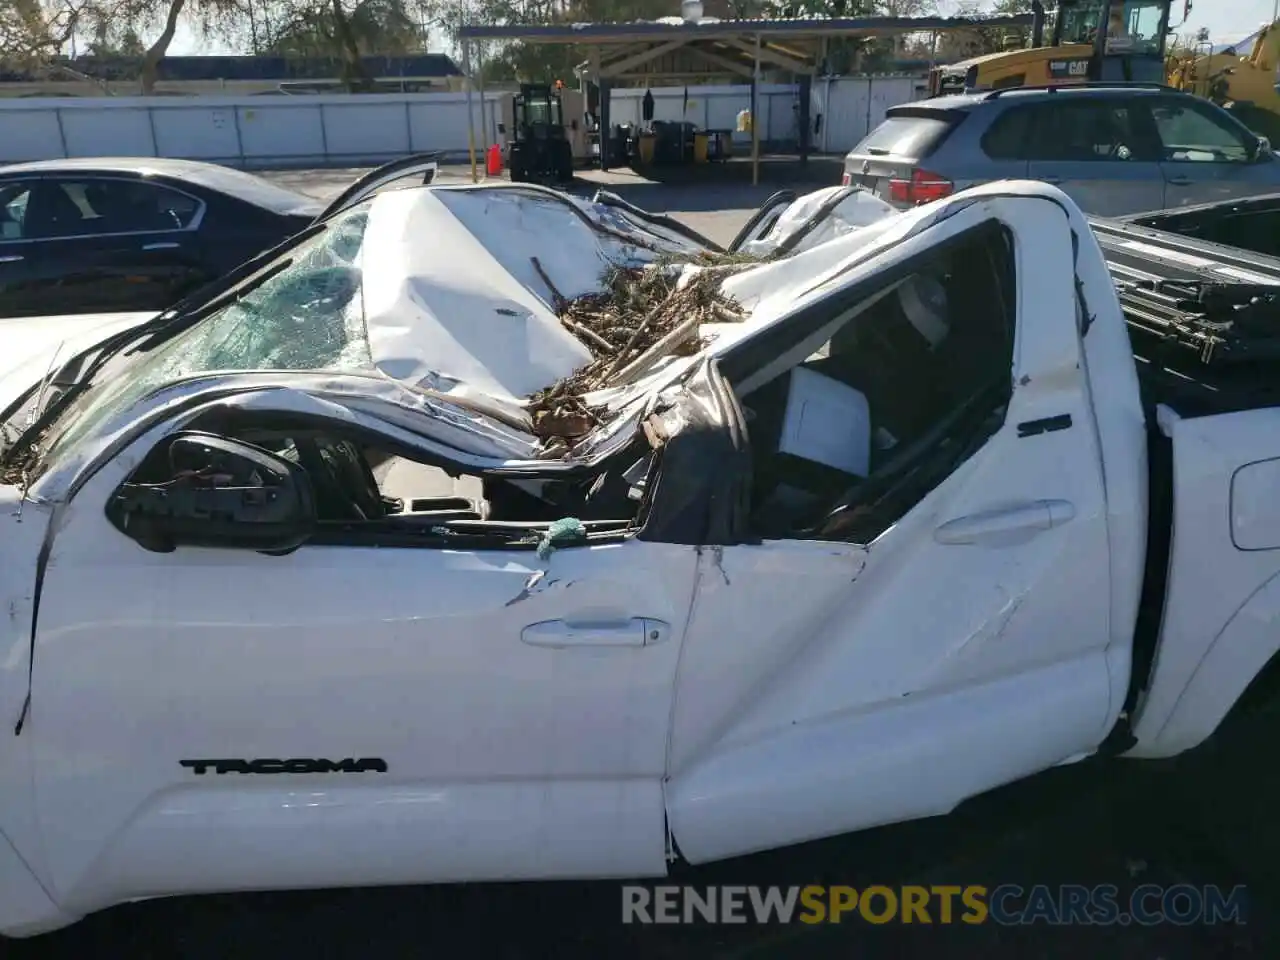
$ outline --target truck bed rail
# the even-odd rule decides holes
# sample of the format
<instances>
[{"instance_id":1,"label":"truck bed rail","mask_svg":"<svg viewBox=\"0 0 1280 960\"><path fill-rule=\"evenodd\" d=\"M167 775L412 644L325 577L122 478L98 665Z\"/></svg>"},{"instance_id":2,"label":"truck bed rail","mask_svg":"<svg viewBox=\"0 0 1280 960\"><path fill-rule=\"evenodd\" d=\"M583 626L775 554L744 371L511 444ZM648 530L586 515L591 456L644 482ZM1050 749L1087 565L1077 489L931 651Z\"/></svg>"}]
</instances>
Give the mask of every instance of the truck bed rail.
<instances>
[{"instance_id":1,"label":"truck bed rail","mask_svg":"<svg viewBox=\"0 0 1280 960\"><path fill-rule=\"evenodd\" d=\"M1280 402L1280 258L1120 221L1089 218L1103 251L1127 322L1145 393L1151 401L1183 403L1190 414Z\"/></svg>"},{"instance_id":2,"label":"truck bed rail","mask_svg":"<svg viewBox=\"0 0 1280 960\"><path fill-rule=\"evenodd\" d=\"M1139 226L1094 218L1090 223L1100 243L1130 327L1144 341L1193 352L1205 365L1280 360L1280 259Z\"/></svg>"}]
</instances>

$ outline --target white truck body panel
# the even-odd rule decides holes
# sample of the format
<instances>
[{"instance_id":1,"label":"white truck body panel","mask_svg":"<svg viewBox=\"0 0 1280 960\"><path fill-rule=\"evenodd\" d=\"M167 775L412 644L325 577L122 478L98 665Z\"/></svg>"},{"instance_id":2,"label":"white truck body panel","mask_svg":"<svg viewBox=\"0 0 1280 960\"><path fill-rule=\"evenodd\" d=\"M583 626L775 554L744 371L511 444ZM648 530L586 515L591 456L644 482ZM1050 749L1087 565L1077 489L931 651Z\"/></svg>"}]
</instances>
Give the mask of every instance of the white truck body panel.
<instances>
[{"instance_id":1,"label":"white truck body panel","mask_svg":"<svg viewBox=\"0 0 1280 960\"><path fill-rule=\"evenodd\" d=\"M75 503L104 504L139 455L127 448L84 484L62 523L45 577L33 699L41 704L31 726L38 808L53 888L68 907L85 911L101 900L244 887L333 885L327 865L342 864L339 885L566 876L623 876L663 871L665 846L661 784L675 670L695 577L696 547L638 542L562 552L549 567L528 552L359 549L308 545L285 557L212 549L147 553L112 527L101 509L76 509ZM341 777L322 779L309 789L211 772L194 777L176 761L229 757L395 757L390 775L348 786ZM525 626L550 621L595 624L604 636L557 650L520 642ZM662 643L611 648L607 634L626 630L634 617L662 624ZM150 450L168 424L134 441L133 449Z\"/></svg>"},{"instance_id":2,"label":"white truck body panel","mask_svg":"<svg viewBox=\"0 0 1280 960\"><path fill-rule=\"evenodd\" d=\"M415 410L389 417L342 395L363 389L352 377L316 384L263 372L188 380L104 419L28 490L0 487L0 718L0 916L0 933L23 936L131 898L222 890L664 874L671 846L696 863L950 810L972 795L1096 751L1123 716L1143 573L1148 513L1146 434L1127 331L1100 252L1080 211L1052 186L994 183L806 251L827 285L815 290L790 274L800 304L872 278L994 220L1012 237L1017 324L1004 425L886 531L868 543L788 539L704 547L639 539L559 550L425 549L307 544L282 557L241 549L145 550L108 520L104 506L152 449L214 403L332 419L404 444L436 442L409 429ZM1267 497L1280 455L1276 410L1174 422L1176 518L1165 624L1154 674L1134 722L1135 755L1165 756L1203 740L1276 648L1280 516ZM446 427L476 464L519 459L530 437L456 417ZM327 775L302 769L313 758L389 758L384 772ZM788 319L773 302L755 327L714 343L712 353ZM273 778L220 769L226 758L271 758Z\"/></svg>"},{"instance_id":3,"label":"white truck body panel","mask_svg":"<svg viewBox=\"0 0 1280 960\"><path fill-rule=\"evenodd\" d=\"M1217 728L1235 701L1280 647L1280 541L1273 537L1280 508L1276 495L1280 472L1280 410L1272 408L1196 419L1167 418L1174 451L1175 496L1172 545L1165 610L1153 679L1134 728L1139 741L1130 754L1139 757L1168 757L1198 745Z\"/></svg>"},{"instance_id":4,"label":"white truck body panel","mask_svg":"<svg viewBox=\"0 0 1280 960\"><path fill-rule=\"evenodd\" d=\"M1106 505L1097 435L1085 427L1020 438L1019 424L1064 415L1086 426L1090 420L1089 385L1082 369L1071 274L1057 267L1072 256L1065 212L1048 201L995 200L975 205L902 245L902 249L940 242L994 215L1015 234L1019 319L1013 375L1018 385L1000 431L901 520L868 546L857 576L809 581L802 628L767 585L778 576L776 559L752 545L723 548L723 578L704 574L687 639L686 662L701 646L723 651L719 671L709 665L692 681L682 672L677 703L697 704L677 713L669 801L673 833L682 853L695 863L949 810L965 798L1095 748L1115 721L1120 705L1111 690L1128 682L1127 671L1113 680L1107 655L1109 575ZM726 637L788 615L771 642L768 672L744 671ZM735 676L742 697L696 725L683 722L691 711L705 711L704 692L715 674ZM838 544L792 544L794 553L830 554ZM707 742L704 727L721 728L715 743L694 752L685 741ZM971 744L1000 744L980 754ZM795 566L802 570L821 565L816 559Z\"/></svg>"}]
</instances>

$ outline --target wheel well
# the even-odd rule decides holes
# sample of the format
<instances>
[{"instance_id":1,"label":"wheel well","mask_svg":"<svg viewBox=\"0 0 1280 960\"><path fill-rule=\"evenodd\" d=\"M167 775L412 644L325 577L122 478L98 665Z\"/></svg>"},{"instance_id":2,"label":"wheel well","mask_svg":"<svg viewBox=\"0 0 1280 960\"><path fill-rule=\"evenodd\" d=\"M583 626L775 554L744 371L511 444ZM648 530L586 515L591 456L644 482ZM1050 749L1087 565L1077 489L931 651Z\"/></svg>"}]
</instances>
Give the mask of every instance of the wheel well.
<instances>
[{"instance_id":1,"label":"wheel well","mask_svg":"<svg viewBox=\"0 0 1280 960\"><path fill-rule=\"evenodd\" d=\"M1229 729L1234 729L1280 702L1280 651L1272 656L1266 664L1257 674L1237 700L1215 732L1215 736Z\"/></svg>"}]
</instances>

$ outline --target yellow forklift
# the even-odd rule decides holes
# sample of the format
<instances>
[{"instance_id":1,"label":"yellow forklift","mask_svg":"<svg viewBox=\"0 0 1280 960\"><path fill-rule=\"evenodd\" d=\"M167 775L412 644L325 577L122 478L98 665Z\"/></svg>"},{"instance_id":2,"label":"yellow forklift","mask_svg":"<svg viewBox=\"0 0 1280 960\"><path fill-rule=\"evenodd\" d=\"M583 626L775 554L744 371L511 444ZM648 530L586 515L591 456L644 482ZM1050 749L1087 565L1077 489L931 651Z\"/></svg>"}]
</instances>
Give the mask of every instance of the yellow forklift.
<instances>
[{"instance_id":1,"label":"yellow forklift","mask_svg":"<svg viewBox=\"0 0 1280 960\"><path fill-rule=\"evenodd\" d=\"M1162 83L1165 79L1166 41L1169 29L1170 13L1174 0L1059 0L1048 44L1044 43L1045 13L1043 2L1035 0L1032 46L976 57L932 69L928 85L932 96L1024 86L1049 86L1096 81ZM1191 7L1190 0L1184 0L1184 20Z\"/></svg>"},{"instance_id":2,"label":"yellow forklift","mask_svg":"<svg viewBox=\"0 0 1280 960\"><path fill-rule=\"evenodd\" d=\"M1248 55L1240 57L1232 47L1217 53L1211 43L1203 40L1193 49L1170 58L1168 80L1170 85L1209 99L1231 111L1245 124L1274 143L1280 144L1280 89L1277 82L1280 65L1280 20L1266 26L1253 38L1252 49Z\"/></svg>"}]
</instances>

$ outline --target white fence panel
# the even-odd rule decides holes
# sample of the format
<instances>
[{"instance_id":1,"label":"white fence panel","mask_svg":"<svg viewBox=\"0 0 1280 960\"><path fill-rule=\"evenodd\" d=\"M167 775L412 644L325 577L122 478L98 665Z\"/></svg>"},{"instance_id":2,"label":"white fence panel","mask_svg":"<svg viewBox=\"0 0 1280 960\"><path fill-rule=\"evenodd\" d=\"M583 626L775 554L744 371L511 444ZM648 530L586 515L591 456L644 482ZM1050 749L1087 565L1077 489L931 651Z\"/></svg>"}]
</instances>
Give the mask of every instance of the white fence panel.
<instances>
[{"instance_id":1,"label":"white fence panel","mask_svg":"<svg viewBox=\"0 0 1280 960\"><path fill-rule=\"evenodd\" d=\"M255 166L377 162L415 151L438 150L462 156L468 149L466 93L417 95L258 97L202 97L178 102L148 98L26 99L0 104L0 163L67 157L102 156L163 156ZM472 110L478 152L497 139L501 93L486 93L485 127L481 123L480 96L474 93Z\"/></svg>"},{"instance_id":2,"label":"white fence panel","mask_svg":"<svg viewBox=\"0 0 1280 960\"><path fill-rule=\"evenodd\" d=\"M68 156L115 156L136 154L155 155L155 150L151 125L152 114L145 108L135 107L115 110L80 110L63 112L62 119Z\"/></svg>"},{"instance_id":3,"label":"white fence panel","mask_svg":"<svg viewBox=\"0 0 1280 960\"><path fill-rule=\"evenodd\" d=\"M740 111L749 107L750 101L749 93L741 96L733 91L707 94L706 111L706 129L734 130L736 139L736 132L737 116Z\"/></svg>"},{"instance_id":4,"label":"white fence panel","mask_svg":"<svg viewBox=\"0 0 1280 960\"><path fill-rule=\"evenodd\" d=\"M814 107L825 116L816 142L823 152L846 153L883 119L888 107L917 100L924 92L923 79L909 76L835 78L815 83L814 98L826 108Z\"/></svg>"},{"instance_id":5,"label":"white fence panel","mask_svg":"<svg viewBox=\"0 0 1280 960\"><path fill-rule=\"evenodd\" d=\"M237 107L237 119L241 137L239 157L248 163L261 164L311 156L324 157L330 154L327 148L321 103L304 103L293 105Z\"/></svg>"},{"instance_id":6,"label":"white fence panel","mask_svg":"<svg viewBox=\"0 0 1280 960\"><path fill-rule=\"evenodd\" d=\"M194 104L180 109L156 110L153 114L157 121L155 125L157 154L161 156L203 160L215 160L239 156L241 151L238 132L236 108L220 107L204 107Z\"/></svg>"},{"instance_id":7,"label":"white fence panel","mask_svg":"<svg viewBox=\"0 0 1280 960\"><path fill-rule=\"evenodd\" d=\"M52 110L0 111L0 162L16 162L38 160L64 155L58 115Z\"/></svg>"},{"instance_id":8,"label":"white fence panel","mask_svg":"<svg viewBox=\"0 0 1280 960\"><path fill-rule=\"evenodd\" d=\"M750 109L750 85L693 86L688 88L688 106L685 110L685 87L652 88L655 120L678 122L683 120L707 129L734 131L734 141L750 142L750 134L736 132L739 111ZM797 140L796 87L788 84L760 84L758 97L762 140L793 141ZM611 90L611 123L638 123L642 121L643 87Z\"/></svg>"},{"instance_id":9,"label":"white fence panel","mask_svg":"<svg viewBox=\"0 0 1280 960\"><path fill-rule=\"evenodd\" d=\"M462 158L468 149L466 93L347 95L276 97L224 96L175 99L134 97L0 100L0 164L50 158L117 155L178 157L252 166L375 163L417 151L437 150ZM815 80L811 116L824 118L814 146L826 152L845 152L883 117L887 107L916 98L922 82L910 77ZM751 104L748 84L689 87L687 110L684 87L653 88L656 119L685 120L707 129L733 130L737 143L749 142L750 135L736 133L737 115ZM765 141L794 142L798 139L797 87L785 84L760 85L758 126ZM479 94L473 94L472 115L478 153L499 139L502 93L486 92L483 130ZM643 89L619 89L611 92L611 121L641 123Z\"/></svg>"},{"instance_id":10,"label":"white fence panel","mask_svg":"<svg viewBox=\"0 0 1280 960\"><path fill-rule=\"evenodd\" d=\"M355 156L364 153L383 155L403 155L411 152L409 126L405 103L383 103L363 104L357 99L339 103L328 103L321 107L326 142L325 147L327 153Z\"/></svg>"}]
</instances>

